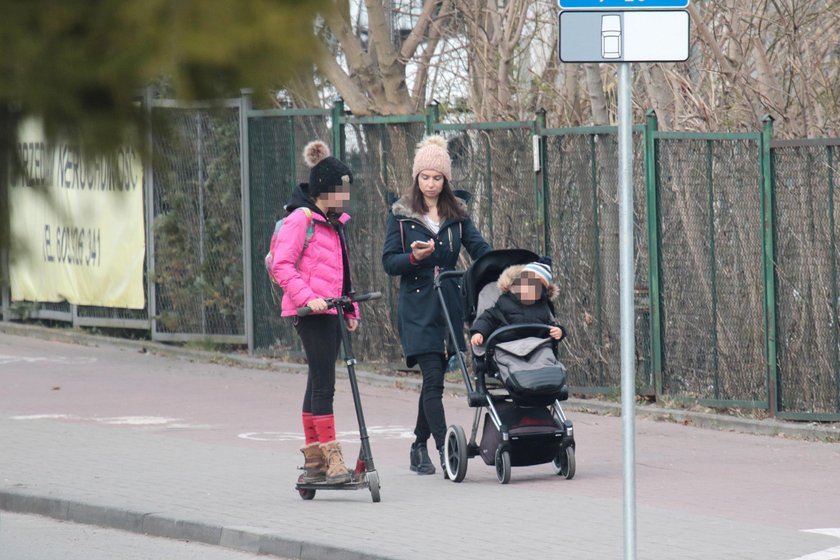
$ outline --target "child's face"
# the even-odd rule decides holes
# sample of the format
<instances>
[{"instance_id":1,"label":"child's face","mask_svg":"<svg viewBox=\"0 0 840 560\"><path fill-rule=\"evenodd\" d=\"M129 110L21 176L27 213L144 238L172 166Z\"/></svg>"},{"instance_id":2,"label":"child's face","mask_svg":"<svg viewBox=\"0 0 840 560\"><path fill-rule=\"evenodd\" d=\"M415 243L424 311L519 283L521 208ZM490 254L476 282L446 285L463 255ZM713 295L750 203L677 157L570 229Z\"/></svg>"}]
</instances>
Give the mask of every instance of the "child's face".
<instances>
[{"instance_id":1,"label":"child's face","mask_svg":"<svg viewBox=\"0 0 840 560\"><path fill-rule=\"evenodd\" d=\"M512 285L512 290L522 303L526 305L531 305L540 299L543 287L541 283L532 272L523 272L519 279Z\"/></svg>"},{"instance_id":2,"label":"child's face","mask_svg":"<svg viewBox=\"0 0 840 560\"><path fill-rule=\"evenodd\" d=\"M333 212L340 213L346 206L350 199L350 195L349 184L344 183L344 185L337 187L334 192L327 193L323 193L318 197L325 202L327 207Z\"/></svg>"}]
</instances>

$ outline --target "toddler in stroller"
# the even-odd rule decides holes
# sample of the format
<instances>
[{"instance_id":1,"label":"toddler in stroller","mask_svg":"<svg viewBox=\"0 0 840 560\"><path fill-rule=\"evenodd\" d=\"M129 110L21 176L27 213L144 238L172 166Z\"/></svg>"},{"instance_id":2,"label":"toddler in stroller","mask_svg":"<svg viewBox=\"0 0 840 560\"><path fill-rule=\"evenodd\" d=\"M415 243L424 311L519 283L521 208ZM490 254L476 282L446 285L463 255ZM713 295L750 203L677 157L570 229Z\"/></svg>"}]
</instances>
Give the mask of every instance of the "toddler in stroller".
<instances>
[{"instance_id":1,"label":"toddler in stroller","mask_svg":"<svg viewBox=\"0 0 840 560\"><path fill-rule=\"evenodd\" d=\"M497 299L494 306L484 311L473 324L470 330L473 347L481 347L486 337L501 326L519 323L541 323L551 325L549 336L554 339L561 340L564 332L553 316L549 300L554 294L555 288L551 283L551 268L546 262L534 262L526 265L513 265L504 270L497 284L502 295Z\"/></svg>"},{"instance_id":2,"label":"toddler in stroller","mask_svg":"<svg viewBox=\"0 0 840 560\"><path fill-rule=\"evenodd\" d=\"M469 443L461 426L450 425L445 440L444 455L449 478L457 482L464 479L467 458L481 455L486 464L495 466L498 480L503 484L509 482L511 466L525 466L553 462L555 473L571 479L575 471L573 430L571 421L567 420L559 403L568 397L565 368L557 358L558 343L566 335L555 319L550 298L553 289L550 266L530 251L511 249L493 251L479 258L465 274L462 286L466 321L470 323L475 385L474 391L464 361L461 366L470 406L477 408ZM484 408L484 425L480 445L475 441Z\"/></svg>"}]
</instances>

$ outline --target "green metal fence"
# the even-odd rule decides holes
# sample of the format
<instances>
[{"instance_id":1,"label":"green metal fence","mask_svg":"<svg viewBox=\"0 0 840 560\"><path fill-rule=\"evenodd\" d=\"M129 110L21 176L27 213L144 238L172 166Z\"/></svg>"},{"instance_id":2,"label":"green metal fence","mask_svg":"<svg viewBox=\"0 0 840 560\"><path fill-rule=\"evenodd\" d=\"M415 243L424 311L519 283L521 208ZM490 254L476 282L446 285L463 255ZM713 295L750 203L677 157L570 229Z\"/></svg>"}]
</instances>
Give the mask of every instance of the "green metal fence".
<instances>
[{"instance_id":1,"label":"green metal fence","mask_svg":"<svg viewBox=\"0 0 840 560\"><path fill-rule=\"evenodd\" d=\"M270 240L276 221L284 216L283 206L288 200L294 185L308 180L308 170L302 160L303 147L312 138L324 138L328 143L330 139L328 126L330 110L307 110L295 111L265 110L248 113L250 214L252 295L253 301L253 343L256 348L270 350L280 354L300 352L300 345L289 320L280 318L279 289L273 290L265 269L264 259L269 250Z\"/></svg>"},{"instance_id":2,"label":"green metal fence","mask_svg":"<svg viewBox=\"0 0 840 560\"><path fill-rule=\"evenodd\" d=\"M558 313L570 334L564 345L564 360L569 370L570 380L576 390L588 392L615 392L620 384L619 344L618 209L617 198L618 148L616 127L576 129L548 129L540 132L546 137L547 166L546 217L549 234L549 252L554 261L555 281L560 289L556 304ZM636 157L634 161L635 271L637 389L649 393L653 385L650 366L647 264L646 209L644 191L644 161ZM634 132L634 150L640 154L643 143L642 128Z\"/></svg>"},{"instance_id":3,"label":"green metal fence","mask_svg":"<svg viewBox=\"0 0 840 560\"><path fill-rule=\"evenodd\" d=\"M341 122L343 157L355 174L349 211L352 217L348 230L348 242L352 255L354 289L359 292L382 291L384 298L364 304L362 312L363 327L355 336L354 348L369 360L398 361L400 357L399 337L396 326L397 281L385 274L381 264L381 258L388 208L389 192L398 195L408 191L412 184L411 161L406 154L413 154L416 145L426 133L426 120L423 115L385 118L359 118L343 114Z\"/></svg>"},{"instance_id":4,"label":"green metal fence","mask_svg":"<svg viewBox=\"0 0 840 560\"><path fill-rule=\"evenodd\" d=\"M775 284L777 371L777 406L779 416L795 419L821 420L837 420L840 407L840 324L838 313L840 292L837 243L840 238L840 195L837 191L837 165L840 154L840 139L829 140L781 141L771 142L774 196Z\"/></svg>"},{"instance_id":5,"label":"green metal fence","mask_svg":"<svg viewBox=\"0 0 840 560\"><path fill-rule=\"evenodd\" d=\"M660 342L663 356L660 390L662 394L718 406L767 407L763 316L762 213L760 152L761 134L708 135L654 132L652 136L657 150L654 169L656 196L658 260L660 315Z\"/></svg>"},{"instance_id":6,"label":"green metal fence","mask_svg":"<svg viewBox=\"0 0 840 560\"><path fill-rule=\"evenodd\" d=\"M575 391L585 393L619 392L617 147L616 128L547 129L544 113L522 122L453 124L439 122L436 106L421 115L361 118L346 114L340 102L329 110L252 110L245 96L219 106L177 104L163 100L148 102L154 160L146 166L149 260L147 310L135 312L55 303L10 302L7 288L3 290L3 320L30 317L93 325L149 328L153 339L248 343L250 349L286 354L301 350L289 320L280 320L263 262L274 225L293 186L309 176L301 157L304 143L316 138L330 141L334 153L348 162L355 174L350 232L354 284L358 291L381 290L386 297L366 305L355 348L361 360L402 361L396 330L396 280L383 274L380 261L389 193L401 194L411 186L411 163L417 142L430 131L446 136L453 161L453 186L471 192L470 214L493 247L522 247L553 256L558 287L557 310L570 335L561 350ZM753 408L791 419L840 420L840 257L837 253L840 207L836 170L840 140L776 141L769 118L761 132L736 134L658 132L654 113L643 124L634 128L636 360L637 390L658 397L719 407Z\"/></svg>"}]
</instances>

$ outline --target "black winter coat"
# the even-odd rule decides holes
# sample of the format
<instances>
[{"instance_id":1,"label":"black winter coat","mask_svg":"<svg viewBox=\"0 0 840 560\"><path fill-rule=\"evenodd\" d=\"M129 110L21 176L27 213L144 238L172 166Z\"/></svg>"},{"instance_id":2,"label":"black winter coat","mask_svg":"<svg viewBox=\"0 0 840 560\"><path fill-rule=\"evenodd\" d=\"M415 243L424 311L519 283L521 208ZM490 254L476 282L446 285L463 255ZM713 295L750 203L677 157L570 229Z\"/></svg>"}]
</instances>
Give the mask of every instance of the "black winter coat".
<instances>
[{"instance_id":1,"label":"black winter coat","mask_svg":"<svg viewBox=\"0 0 840 560\"><path fill-rule=\"evenodd\" d=\"M505 326L528 323L559 326L554 317L548 302L543 294L542 298L530 305L525 305L514 295L510 293L503 293L498 299L495 305L484 311L475 321L470 329L470 334L481 333L485 340L497 329ZM515 333L510 333L515 337Z\"/></svg>"},{"instance_id":2,"label":"black winter coat","mask_svg":"<svg viewBox=\"0 0 840 560\"><path fill-rule=\"evenodd\" d=\"M402 197L393 204L388 218L382 258L383 267L388 275L400 277L400 286L398 308L398 324L401 342L408 367L416 365L416 356L425 353L453 353L444 315L441 309L439 297L434 290L435 269L442 271L453 270L457 263L461 248L465 247L472 258L477 259L491 249L469 217L445 220L436 236L426 225L421 216L412 211L407 197ZM440 287L456 333L459 349L466 350L462 334L463 318L463 308L460 296L460 280L456 278L447 278ZM411 243L415 241L427 241L434 238L436 244L435 251L427 258L414 265L409 260Z\"/></svg>"}]
</instances>

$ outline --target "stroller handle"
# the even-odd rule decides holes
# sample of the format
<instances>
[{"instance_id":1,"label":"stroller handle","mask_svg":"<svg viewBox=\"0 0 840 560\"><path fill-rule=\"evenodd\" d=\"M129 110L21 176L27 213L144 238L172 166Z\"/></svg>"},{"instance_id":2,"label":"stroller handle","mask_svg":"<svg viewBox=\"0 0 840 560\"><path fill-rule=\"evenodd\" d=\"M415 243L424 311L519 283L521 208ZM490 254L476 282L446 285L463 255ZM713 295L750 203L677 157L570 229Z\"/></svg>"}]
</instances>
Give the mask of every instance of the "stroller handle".
<instances>
[{"instance_id":1,"label":"stroller handle","mask_svg":"<svg viewBox=\"0 0 840 560\"><path fill-rule=\"evenodd\" d=\"M450 270L441 272L435 277L434 281L434 285L435 289L439 289L441 281L446 278L453 277L459 277L457 278L464 277L465 271L459 270Z\"/></svg>"},{"instance_id":2,"label":"stroller handle","mask_svg":"<svg viewBox=\"0 0 840 560\"><path fill-rule=\"evenodd\" d=\"M338 298L325 298L325 302L327 303L327 309L330 309L347 305L358 302L363 302L383 297L379 291L356 296L352 294ZM307 306L296 309L297 316L301 317L312 313L312 309Z\"/></svg>"},{"instance_id":3,"label":"stroller handle","mask_svg":"<svg viewBox=\"0 0 840 560\"><path fill-rule=\"evenodd\" d=\"M498 342L498 337L507 333L521 331L525 331L531 333L538 333L544 336L549 336L549 330L555 326L559 326L562 332L561 338L551 342L558 343L566 338L566 328L560 325L548 325L540 323L524 323L501 327L495 330L488 338L484 345L487 352L492 352Z\"/></svg>"}]
</instances>

